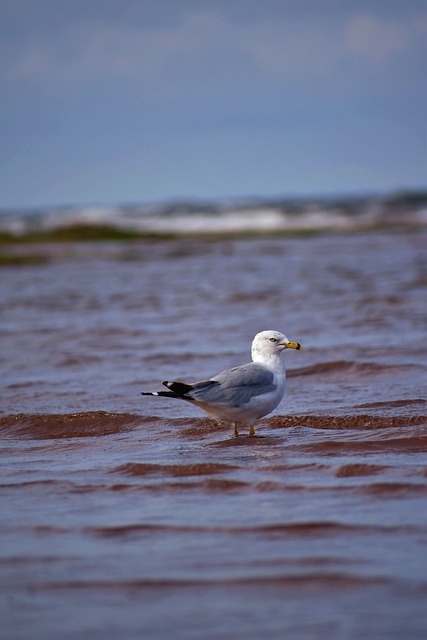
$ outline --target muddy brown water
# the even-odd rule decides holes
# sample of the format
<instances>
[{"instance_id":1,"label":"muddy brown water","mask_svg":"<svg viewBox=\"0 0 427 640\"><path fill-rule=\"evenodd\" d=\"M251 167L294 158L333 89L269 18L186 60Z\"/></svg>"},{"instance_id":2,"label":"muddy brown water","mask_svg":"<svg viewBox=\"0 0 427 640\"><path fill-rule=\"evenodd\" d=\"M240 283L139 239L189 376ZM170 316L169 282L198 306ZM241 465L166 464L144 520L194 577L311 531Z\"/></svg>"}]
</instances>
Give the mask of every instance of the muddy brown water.
<instances>
[{"instance_id":1,"label":"muddy brown water","mask_svg":"<svg viewBox=\"0 0 427 640\"><path fill-rule=\"evenodd\" d=\"M47 258L39 264L4 267L0 271L2 344L0 356L2 383L0 414L0 594L2 634L9 640L32 638L213 639L303 638L321 640L426 638L427 581L427 340L426 321L427 293L426 232L403 231L287 238L42 245L30 248ZM303 344L304 351L287 353L288 375L286 397L273 414L256 424L256 437L233 438L227 425L217 425L187 403L140 396L141 390L156 390L167 377L194 381L248 360L253 334L273 327Z\"/></svg>"}]
</instances>

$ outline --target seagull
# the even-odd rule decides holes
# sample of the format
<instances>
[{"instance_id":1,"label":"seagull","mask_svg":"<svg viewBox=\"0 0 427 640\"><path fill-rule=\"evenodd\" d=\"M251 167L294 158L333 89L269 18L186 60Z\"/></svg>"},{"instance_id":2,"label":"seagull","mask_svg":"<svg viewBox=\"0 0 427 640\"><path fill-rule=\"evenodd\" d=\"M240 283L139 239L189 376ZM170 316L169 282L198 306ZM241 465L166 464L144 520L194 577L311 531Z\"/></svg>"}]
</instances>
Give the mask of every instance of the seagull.
<instances>
[{"instance_id":1,"label":"seagull","mask_svg":"<svg viewBox=\"0 0 427 640\"><path fill-rule=\"evenodd\" d=\"M257 334L253 340L251 350L252 362L224 370L208 379L192 383L177 381L166 381L162 383L169 391L141 392L145 396L156 396L182 399L199 407L217 422L232 424L234 437L238 437L238 428L249 426L249 436L254 436L254 421L272 412L282 400L285 390L286 372L283 354L286 349L302 350L300 343L291 341L282 333L271 329Z\"/></svg>"}]
</instances>

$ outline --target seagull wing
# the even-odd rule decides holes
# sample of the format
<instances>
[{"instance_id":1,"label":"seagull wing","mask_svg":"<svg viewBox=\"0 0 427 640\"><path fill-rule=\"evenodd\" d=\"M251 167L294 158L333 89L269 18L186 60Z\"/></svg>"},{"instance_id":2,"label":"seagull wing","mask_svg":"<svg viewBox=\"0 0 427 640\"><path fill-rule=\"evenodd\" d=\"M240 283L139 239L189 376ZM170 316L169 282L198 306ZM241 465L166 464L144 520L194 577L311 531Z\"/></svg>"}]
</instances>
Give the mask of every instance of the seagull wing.
<instances>
[{"instance_id":1,"label":"seagull wing","mask_svg":"<svg viewBox=\"0 0 427 640\"><path fill-rule=\"evenodd\" d=\"M272 392L276 389L274 375L268 368L256 363L251 363L222 371L211 379L207 381L203 381L193 384L191 390L187 392L187 396L197 402L221 404L238 407L243 406L249 402L253 397Z\"/></svg>"}]
</instances>

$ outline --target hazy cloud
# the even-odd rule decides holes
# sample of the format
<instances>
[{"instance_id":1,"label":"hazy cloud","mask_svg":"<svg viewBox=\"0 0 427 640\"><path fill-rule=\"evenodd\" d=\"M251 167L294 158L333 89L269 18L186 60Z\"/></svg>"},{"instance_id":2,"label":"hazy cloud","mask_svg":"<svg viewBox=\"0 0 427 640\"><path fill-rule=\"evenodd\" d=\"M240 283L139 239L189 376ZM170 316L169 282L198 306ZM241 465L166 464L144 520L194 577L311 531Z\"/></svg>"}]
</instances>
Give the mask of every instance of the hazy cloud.
<instances>
[{"instance_id":1,"label":"hazy cloud","mask_svg":"<svg viewBox=\"0 0 427 640\"><path fill-rule=\"evenodd\" d=\"M416 33L420 30L416 27L411 29L411 25L405 25L394 23L383 22L367 14L354 17L347 26L344 36L344 43L348 54L360 57L371 63L384 65L397 54L411 47L411 31Z\"/></svg>"},{"instance_id":2,"label":"hazy cloud","mask_svg":"<svg viewBox=\"0 0 427 640\"><path fill-rule=\"evenodd\" d=\"M412 50L419 46L419 37L423 30L423 21L403 23L382 21L369 14L353 15L338 25L330 25L326 22L316 26L302 23L296 25L284 19L278 22L264 21L261 25L232 23L218 12L191 12L174 26L152 27L93 23L72 25L48 40L30 38L16 55L8 70L16 79L49 82L80 84L88 79L95 80L97 75L115 77L141 82L155 80L161 85L178 71L209 83L209 76L204 76L205 69L214 68L216 58L222 63L228 58L229 68L225 68L224 76L243 65L249 73L263 72L275 79L302 77L324 79L339 72L343 62L362 61L384 70L400 55L410 55Z\"/></svg>"},{"instance_id":3,"label":"hazy cloud","mask_svg":"<svg viewBox=\"0 0 427 640\"><path fill-rule=\"evenodd\" d=\"M174 2L147 0L0 0L0 74L2 83L0 160L4 169L0 191L3 203L161 198L183 193L200 195L262 193L371 189L420 184L425 180L425 106L427 11L422 0L359 0L353 3L335 0L181 0Z\"/></svg>"}]
</instances>

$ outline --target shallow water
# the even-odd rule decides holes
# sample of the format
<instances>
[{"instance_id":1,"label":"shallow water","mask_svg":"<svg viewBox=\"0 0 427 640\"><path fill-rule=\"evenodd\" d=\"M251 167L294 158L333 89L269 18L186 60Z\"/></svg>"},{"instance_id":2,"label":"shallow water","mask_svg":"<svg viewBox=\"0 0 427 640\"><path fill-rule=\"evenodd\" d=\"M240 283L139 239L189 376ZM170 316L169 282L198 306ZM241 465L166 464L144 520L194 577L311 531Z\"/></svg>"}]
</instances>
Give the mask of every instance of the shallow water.
<instances>
[{"instance_id":1,"label":"shallow water","mask_svg":"<svg viewBox=\"0 0 427 640\"><path fill-rule=\"evenodd\" d=\"M36 265L1 268L2 368L0 510L0 596L2 628L8 638L205 638L404 639L426 637L427 553L427 350L425 313L427 298L426 232L400 232L238 240L39 245L30 249L48 260ZM140 396L140 390L156 390L165 378L201 379L229 366L247 361L253 334L273 327L303 344L304 351L287 353L288 381L285 399L272 415L258 422L255 438L232 438L229 427L216 425L189 404Z\"/></svg>"}]
</instances>

